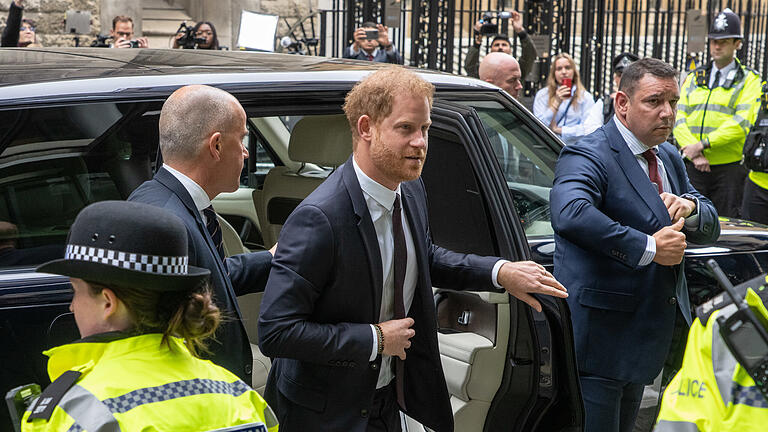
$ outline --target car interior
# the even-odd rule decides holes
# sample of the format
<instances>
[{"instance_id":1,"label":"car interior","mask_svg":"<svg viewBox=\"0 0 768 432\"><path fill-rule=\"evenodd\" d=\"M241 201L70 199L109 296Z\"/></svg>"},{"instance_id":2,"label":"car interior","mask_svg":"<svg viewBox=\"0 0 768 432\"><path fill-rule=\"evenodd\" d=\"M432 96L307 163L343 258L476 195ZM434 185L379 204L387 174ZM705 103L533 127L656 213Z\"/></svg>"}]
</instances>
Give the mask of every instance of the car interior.
<instances>
[{"instance_id":1,"label":"car interior","mask_svg":"<svg viewBox=\"0 0 768 432\"><path fill-rule=\"evenodd\" d=\"M25 261L6 259L0 252L0 268L40 263L62 251L68 229L80 209L93 202L106 199L125 199L135 187L151 176L158 163L156 126L159 115L159 103L110 104L29 110L0 122L0 220L16 225L16 230L0 228L0 242L13 243L16 250L28 252L48 247ZM225 250L229 255L271 247L278 239L281 227L294 208L350 156L353 147L349 124L337 106L333 109L265 116L249 112L247 145L251 154L243 170L241 189L213 200L223 229ZM501 389L524 406L535 403L528 389L536 384L505 369L513 352L531 351L536 335L525 335L519 323L527 312L503 292L458 292L434 288L438 315L440 352L458 431L481 431ZM430 132L430 155L422 176L428 191L431 233L436 244L461 252L499 255L494 221L461 137L448 126L435 124ZM507 179L528 235L549 234L547 179L538 179L537 154L520 143L508 157L518 165ZM261 294L251 294L238 298L254 353L253 388L263 392L271 362L257 349L257 325ZM488 126L509 142L522 141L526 136L516 137L497 115L485 114ZM73 320L59 320L55 339L71 337ZM538 362L516 360L521 373L529 375ZM21 118L39 129L18 127ZM425 430L409 418L409 430ZM31 199L45 195L45 200Z\"/></svg>"}]
</instances>

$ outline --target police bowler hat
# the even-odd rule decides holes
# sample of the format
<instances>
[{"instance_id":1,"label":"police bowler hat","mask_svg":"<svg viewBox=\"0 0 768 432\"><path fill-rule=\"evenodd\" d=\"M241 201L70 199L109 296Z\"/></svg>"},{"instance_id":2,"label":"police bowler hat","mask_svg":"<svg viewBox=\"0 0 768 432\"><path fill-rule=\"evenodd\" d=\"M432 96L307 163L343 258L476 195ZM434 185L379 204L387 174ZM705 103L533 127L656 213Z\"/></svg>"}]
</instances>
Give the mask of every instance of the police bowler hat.
<instances>
[{"instance_id":1,"label":"police bowler hat","mask_svg":"<svg viewBox=\"0 0 768 432\"><path fill-rule=\"evenodd\" d=\"M740 18L731 9L727 8L717 14L712 22L708 36L709 39L725 39L729 38L742 39Z\"/></svg>"},{"instance_id":2,"label":"police bowler hat","mask_svg":"<svg viewBox=\"0 0 768 432\"><path fill-rule=\"evenodd\" d=\"M612 64L614 73L618 73L621 74L625 68L634 62L640 59L638 56L632 53L628 52L624 52L614 57Z\"/></svg>"},{"instance_id":3,"label":"police bowler hat","mask_svg":"<svg viewBox=\"0 0 768 432\"><path fill-rule=\"evenodd\" d=\"M210 275L209 270L188 265L188 241L186 228L179 218L163 209L141 203L121 201L102 201L87 206L79 213L70 229L64 258L47 262L37 267L36 271L83 279L87 281L109 286L160 291L180 291L194 289Z\"/></svg>"}]
</instances>

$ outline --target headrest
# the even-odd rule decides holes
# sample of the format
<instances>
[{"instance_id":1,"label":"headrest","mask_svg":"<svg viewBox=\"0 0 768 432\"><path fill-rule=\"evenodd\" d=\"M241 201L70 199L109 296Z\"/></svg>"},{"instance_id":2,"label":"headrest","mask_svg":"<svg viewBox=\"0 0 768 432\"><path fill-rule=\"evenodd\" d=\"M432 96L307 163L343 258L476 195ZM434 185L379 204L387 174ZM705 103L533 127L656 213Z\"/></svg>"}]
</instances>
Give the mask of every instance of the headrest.
<instances>
[{"instance_id":1,"label":"headrest","mask_svg":"<svg viewBox=\"0 0 768 432\"><path fill-rule=\"evenodd\" d=\"M292 161L313 163L323 166L336 167L344 163L349 157L352 152L352 137L348 121L343 113L334 115L316 115L304 117L295 124L289 142L289 156Z\"/></svg>"}]
</instances>

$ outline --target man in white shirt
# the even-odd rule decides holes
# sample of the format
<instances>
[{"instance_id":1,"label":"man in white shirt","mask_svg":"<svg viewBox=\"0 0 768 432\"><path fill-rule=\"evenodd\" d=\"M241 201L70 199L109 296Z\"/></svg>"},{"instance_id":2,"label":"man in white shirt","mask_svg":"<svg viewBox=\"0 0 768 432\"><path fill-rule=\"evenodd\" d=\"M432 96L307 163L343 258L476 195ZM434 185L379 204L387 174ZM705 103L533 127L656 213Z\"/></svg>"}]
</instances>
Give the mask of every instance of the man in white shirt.
<instances>
[{"instance_id":1,"label":"man in white shirt","mask_svg":"<svg viewBox=\"0 0 768 432\"><path fill-rule=\"evenodd\" d=\"M248 151L243 145L243 139L247 134L245 112L237 100L226 91L206 86L196 85L182 87L174 92L163 105L159 122L159 141L164 163L152 179L139 186L128 199L164 208L180 217L186 226L189 238L189 265L210 269L215 301L225 315L233 319L225 322L211 346L211 360L239 376L245 382L250 384L253 364L251 346L241 319L236 296L263 290L269 273L272 255L268 250L225 257L221 227L210 201L222 192L234 192L239 186L239 177Z\"/></svg>"},{"instance_id":2,"label":"man in white shirt","mask_svg":"<svg viewBox=\"0 0 768 432\"><path fill-rule=\"evenodd\" d=\"M565 290L542 266L532 262L510 262L493 257L459 254L433 244L429 235L425 189L420 177L426 154L433 86L405 68L393 67L376 71L357 84L347 96L344 109L353 132L353 155L297 207L284 226L262 305L259 323L259 344L265 355L275 357L264 396L278 415L282 432L317 430L360 432L367 431L400 431L400 410L436 432L454 431L452 412L438 351L432 287L485 290L502 288L538 310L542 307L530 293L567 297Z\"/></svg>"}]
</instances>

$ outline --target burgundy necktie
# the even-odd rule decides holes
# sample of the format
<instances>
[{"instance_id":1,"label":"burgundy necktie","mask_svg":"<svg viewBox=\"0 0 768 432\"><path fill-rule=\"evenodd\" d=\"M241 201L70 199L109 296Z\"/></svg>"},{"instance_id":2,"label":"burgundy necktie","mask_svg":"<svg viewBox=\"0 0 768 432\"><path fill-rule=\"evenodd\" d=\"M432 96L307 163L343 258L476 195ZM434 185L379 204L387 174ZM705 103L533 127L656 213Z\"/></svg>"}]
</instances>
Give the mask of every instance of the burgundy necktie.
<instances>
[{"instance_id":1,"label":"burgundy necktie","mask_svg":"<svg viewBox=\"0 0 768 432\"><path fill-rule=\"evenodd\" d=\"M369 61L373 61L374 58L373 55L369 54L368 53L367 57Z\"/></svg>"},{"instance_id":2,"label":"burgundy necktie","mask_svg":"<svg viewBox=\"0 0 768 432\"><path fill-rule=\"evenodd\" d=\"M405 278L407 258L407 253L401 215L401 209L400 196L396 194L392 215L392 219L394 246L393 260L394 268L394 319L401 319L406 317L405 313L403 287ZM393 357L395 361L395 376L397 396L397 400L402 410L406 410L404 399L404 361L397 357Z\"/></svg>"},{"instance_id":3,"label":"burgundy necktie","mask_svg":"<svg viewBox=\"0 0 768 432\"><path fill-rule=\"evenodd\" d=\"M658 166L657 159L655 153L653 149L649 149L642 153L642 155L646 160L648 164L648 172L651 182L655 183L658 189L659 194L663 193L663 187L661 178L658 170Z\"/></svg>"}]
</instances>

